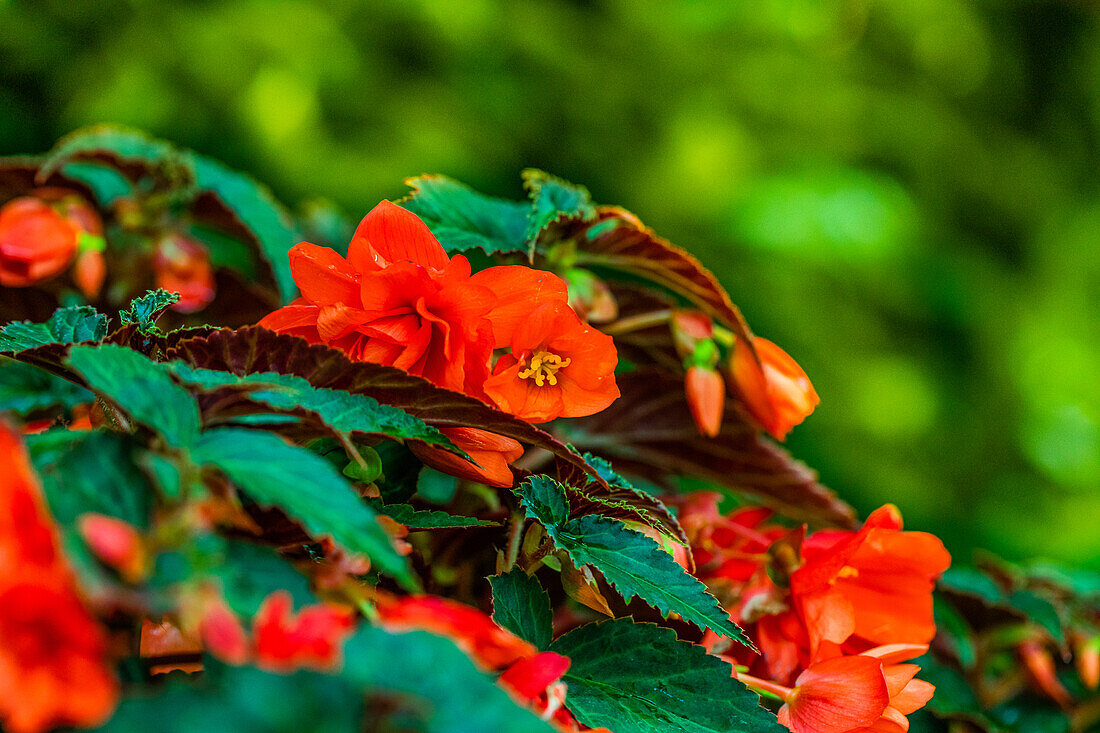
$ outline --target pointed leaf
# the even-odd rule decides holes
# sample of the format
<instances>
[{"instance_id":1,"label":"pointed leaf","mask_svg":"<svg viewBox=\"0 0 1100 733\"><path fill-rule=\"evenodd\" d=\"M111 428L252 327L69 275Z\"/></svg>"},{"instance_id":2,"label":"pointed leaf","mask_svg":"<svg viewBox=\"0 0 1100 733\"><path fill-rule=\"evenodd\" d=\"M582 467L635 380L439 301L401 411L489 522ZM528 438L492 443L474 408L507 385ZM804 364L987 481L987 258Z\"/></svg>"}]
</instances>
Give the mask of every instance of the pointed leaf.
<instances>
[{"instance_id":1,"label":"pointed leaf","mask_svg":"<svg viewBox=\"0 0 1100 733\"><path fill-rule=\"evenodd\" d=\"M481 194L459 182L443 176L422 176L405 181L413 189L408 197L400 201L400 205L422 219L449 254L477 248L488 254L525 250L527 219L530 208L528 204L500 199Z\"/></svg>"},{"instance_id":2,"label":"pointed leaf","mask_svg":"<svg viewBox=\"0 0 1100 733\"><path fill-rule=\"evenodd\" d=\"M413 708L413 714L422 719L424 724L415 728L428 733L451 733L455 731L483 731L497 733L553 733L554 728L517 703L488 676L483 673L448 639L421 631L397 634L369 627L359 631L345 646L345 665L341 677L376 694L399 693L402 704Z\"/></svg>"},{"instance_id":3,"label":"pointed leaf","mask_svg":"<svg viewBox=\"0 0 1100 733\"><path fill-rule=\"evenodd\" d=\"M324 459L303 448L289 444L274 434L239 428L222 428L205 432L191 450L194 462L219 469L258 504L279 507L291 518L299 521L314 535L328 535L349 550L367 555L377 567L411 587L415 585L406 562L395 550L388 535L378 522L376 512L364 503L344 478Z\"/></svg>"},{"instance_id":4,"label":"pointed leaf","mask_svg":"<svg viewBox=\"0 0 1100 733\"><path fill-rule=\"evenodd\" d=\"M518 567L513 567L509 572L489 577L493 596L493 620L499 625L543 650L548 648L552 640L552 612L549 596L537 579Z\"/></svg>"},{"instance_id":5,"label":"pointed leaf","mask_svg":"<svg viewBox=\"0 0 1100 733\"><path fill-rule=\"evenodd\" d=\"M184 447L194 442L201 427L198 405L187 391L175 383L156 363L136 352L120 346L105 344L98 346L77 346L70 351L68 363L96 392L106 395L138 422L160 433L171 446Z\"/></svg>"},{"instance_id":6,"label":"pointed leaf","mask_svg":"<svg viewBox=\"0 0 1100 733\"><path fill-rule=\"evenodd\" d=\"M577 219L587 222L596 217L596 210L586 189L536 169L525 169L522 174L525 188L531 201L531 206L525 236L528 243L529 253L533 253L535 245L541 233L551 224L567 219Z\"/></svg>"},{"instance_id":7,"label":"pointed leaf","mask_svg":"<svg viewBox=\"0 0 1100 733\"><path fill-rule=\"evenodd\" d=\"M292 411L307 411L315 414L334 431L345 433L358 432L417 440L457 450L445 435L399 408L381 404L373 398L340 390L314 388L308 381L300 377L273 372L259 373L240 376L228 372L193 368L182 362L170 362L166 366L180 381L207 389L229 386L240 386L247 389L248 399L279 410Z\"/></svg>"},{"instance_id":8,"label":"pointed leaf","mask_svg":"<svg viewBox=\"0 0 1100 733\"><path fill-rule=\"evenodd\" d=\"M732 638L751 647L751 643L702 583L683 568L651 538L627 528L619 521L597 516L585 516L570 521L560 528L556 540L557 544L567 550L574 563L591 565L627 600L637 596L667 616L674 612L691 624Z\"/></svg>"},{"instance_id":9,"label":"pointed leaf","mask_svg":"<svg viewBox=\"0 0 1100 733\"><path fill-rule=\"evenodd\" d=\"M51 344L63 344L103 339L106 335L108 322L107 317L99 313L91 306L58 308L45 323L13 322L6 325L0 330L0 352L17 352Z\"/></svg>"},{"instance_id":10,"label":"pointed leaf","mask_svg":"<svg viewBox=\"0 0 1100 733\"><path fill-rule=\"evenodd\" d=\"M87 390L37 367L0 357L0 412L10 411L20 415L25 415L38 410L55 406L60 406L67 409L79 404L93 402L95 395Z\"/></svg>"},{"instance_id":11,"label":"pointed leaf","mask_svg":"<svg viewBox=\"0 0 1100 733\"><path fill-rule=\"evenodd\" d=\"M549 535L554 539L560 528L568 519L570 509L566 496L565 488L559 483L544 475L536 475L528 478L514 489L526 511L527 516L536 520L545 527Z\"/></svg>"},{"instance_id":12,"label":"pointed leaf","mask_svg":"<svg viewBox=\"0 0 1100 733\"><path fill-rule=\"evenodd\" d=\"M181 294L160 289L148 291L144 296L132 300L128 309L120 312L120 319L123 326L135 324L142 333L157 333L155 323L167 308L179 301Z\"/></svg>"},{"instance_id":13,"label":"pointed leaf","mask_svg":"<svg viewBox=\"0 0 1100 733\"><path fill-rule=\"evenodd\" d=\"M380 499L368 499L366 503L378 512L411 529L458 528L484 526L499 526L499 522L452 514L448 512L436 510L419 510L407 504L383 504Z\"/></svg>"},{"instance_id":14,"label":"pointed leaf","mask_svg":"<svg viewBox=\"0 0 1100 733\"><path fill-rule=\"evenodd\" d=\"M758 696L732 677L733 669L728 662L707 654L702 647L679 640L671 629L624 619L616 619L583 626L559 638L551 645L550 650L569 657L572 663L564 678L568 688L566 704L581 722L589 726L606 726L618 733L664 733L672 730L687 733L728 733L734 731L758 733L786 733L786 728L779 725L774 714L760 706Z\"/></svg>"},{"instance_id":15,"label":"pointed leaf","mask_svg":"<svg viewBox=\"0 0 1100 733\"><path fill-rule=\"evenodd\" d=\"M27 436L26 440L32 460L39 475L54 518L63 526L71 526L81 513L94 512L117 517L139 527L147 525L152 499L152 491L147 479L135 465L136 452L126 437L114 433L58 430L51 430L38 435Z\"/></svg>"}]
</instances>

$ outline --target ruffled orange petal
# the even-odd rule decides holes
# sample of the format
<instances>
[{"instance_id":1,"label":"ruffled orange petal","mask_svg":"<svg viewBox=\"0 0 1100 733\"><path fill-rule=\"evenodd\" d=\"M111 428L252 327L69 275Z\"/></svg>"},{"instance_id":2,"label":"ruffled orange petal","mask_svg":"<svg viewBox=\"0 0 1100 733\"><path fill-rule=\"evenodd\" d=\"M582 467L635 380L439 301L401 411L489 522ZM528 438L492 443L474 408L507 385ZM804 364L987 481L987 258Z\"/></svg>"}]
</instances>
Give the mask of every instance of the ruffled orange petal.
<instances>
[{"instance_id":1,"label":"ruffled orange petal","mask_svg":"<svg viewBox=\"0 0 1100 733\"><path fill-rule=\"evenodd\" d=\"M349 248L348 260L359 272L367 272L382 264L409 262L440 271L448 266L448 258L446 252L425 224L414 214L384 199L366 215L355 231L352 244ZM370 250L384 261L380 264Z\"/></svg>"},{"instance_id":2,"label":"ruffled orange petal","mask_svg":"<svg viewBox=\"0 0 1100 733\"><path fill-rule=\"evenodd\" d=\"M502 348L510 345L516 329L541 305L552 302L568 303L568 290L565 282L553 273L518 265L491 267L472 275L473 282L489 289L496 297L496 304L488 316L493 325L494 348Z\"/></svg>"},{"instance_id":3,"label":"ruffled orange petal","mask_svg":"<svg viewBox=\"0 0 1100 733\"><path fill-rule=\"evenodd\" d=\"M346 260L332 249L304 242L294 246L289 253L289 258L292 275L302 294L307 300L315 304L328 304L343 303L354 306L359 304L359 276Z\"/></svg>"}]
</instances>

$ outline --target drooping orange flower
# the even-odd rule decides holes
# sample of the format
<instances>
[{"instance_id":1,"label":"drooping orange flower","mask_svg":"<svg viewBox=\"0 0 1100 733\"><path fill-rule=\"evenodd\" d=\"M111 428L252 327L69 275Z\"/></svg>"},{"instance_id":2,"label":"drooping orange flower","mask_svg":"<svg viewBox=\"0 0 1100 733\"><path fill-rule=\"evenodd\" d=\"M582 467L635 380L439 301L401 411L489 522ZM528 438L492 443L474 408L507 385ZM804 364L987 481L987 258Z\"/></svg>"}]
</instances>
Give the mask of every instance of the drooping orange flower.
<instances>
[{"instance_id":1,"label":"drooping orange flower","mask_svg":"<svg viewBox=\"0 0 1100 733\"><path fill-rule=\"evenodd\" d=\"M215 281L208 251L203 245L178 233L170 233L161 238L157 245L153 264L157 287L180 295L180 299L172 306L173 310L183 313L192 313L204 309L215 297Z\"/></svg>"},{"instance_id":2,"label":"drooping orange flower","mask_svg":"<svg viewBox=\"0 0 1100 733\"><path fill-rule=\"evenodd\" d=\"M66 268L76 255L78 232L56 209L37 197L27 196L14 199L0 207L0 285L11 287L25 287L53 277Z\"/></svg>"},{"instance_id":3,"label":"drooping orange flower","mask_svg":"<svg viewBox=\"0 0 1100 733\"><path fill-rule=\"evenodd\" d=\"M492 376L485 383L485 393L502 409L530 422L545 422L560 417L582 417L601 411L619 397L619 391L613 376L618 356L612 339L582 322L566 303L550 302L539 307L516 328L509 345L512 351L498 360Z\"/></svg>"},{"instance_id":4,"label":"drooping orange flower","mask_svg":"<svg viewBox=\"0 0 1100 733\"><path fill-rule=\"evenodd\" d=\"M870 657L856 655L828 659L812 665L799 675L778 716L778 721L796 733L847 733L874 725L888 708L890 700L889 690L881 661Z\"/></svg>"},{"instance_id":5,"label":"drooping orange flower","mask_svg":"<svg viewBox=\"0 0 1100 733\"><path fill-rule=\"evenodd\" d=\"M483 668L489 670L500 670L534 654L538 651L533 645L499 626L489 616L470 606L438 596L418 595L397 597L380 595L376 600L381 626L390 631L424 630L450 639Z\"/></svg>"},{"instance_id":6,"label":"drooping orange flower","mask_svg":"<svg viewBox=\"0 0 1100 733\"><path fill-rule=\"evenodd\" d=\"M524 452L522 445L514 440L482 429L463 427L440 429L456 446L466 452L478 465L471 463L449 451L422 443L410 443L411 450L425 463L447 474L497 487L511 487L515 481L509 465L521 457Z\"/></svg>"},{"instance_id":7,"label":"drooping orange flower","mask_svg":"<svg viewBox=\"0 0 1100 733\"><path fill-rule=\"evenodd\" d=\"M118 696L118 686L107 660L106 634L81 602L72 572L61 553L58 535L16 432L0 423L0 723L12 733L34 733L63 725L86 727L102 724L114 709Z\"/></svg>"},{"instance_id":8,"label":"drooping orange flower","mask_svg":"<svg viewBox=\"0 0 1100 733\"><path fill-rule=\"evenodd\" d=\"M753 343L760 360L759 365L747 345L740 338L733 348L730 363L730 377L750 413L764 429L778 439L783 440L791 429L802 422L814 409L820 400L804 370L785 352L767 339L755 337Z\"/></svg>"},{"instance_id":9,"label":"drooping orange flower","mask_svg":"<svg viewBox=\"0 0 1100 733\"><path fill-rule=\"evenodd\" d=\"M304 607L296 613L292 613L292 597L285 591L276 591L265 599L253 621L253 631L256 663L260 668L276 672L290 672L304 667L324 671L335 671L341 666L343 645L353 630L353 615L349 609L324 602Z\"/></svg>"},{"instance_id":10,"label":"drooping orange flower","mask_svg":"<svg viewBox=\"0 0 1100 733\"><path fill-rule=\"evenodd\" d=\"M791 592L809 631L812 648L824 641L840 644L852 637L869 645L929 642L935 633L931 592L935 581L950 565L950 557L939 538L924 532L903 532L900 513L890 504L871 513L860 532L826 531L814 533L802 546L803 564L791 575Z\"/></svg>"},{"instance_id":11,"label":"drooping orange flower","mask_svg":"<svg viewBox=\"0 0 1100 733\"><path fill-rule=\"evenodd\" d=\"M346 259L330 249L305 242L290 251L291 271L303 297L263 318L259 325L339 348L352 359L398 367L446 388L482 397L482 385L488 375L491 349L510 340L512 332L532 308L543 301L567 301L566 284L550 273L519 266L493 267L472 275L469 261L459 254L450 258L423 222L412 213L386 200L367 213L354 234Z\"/></svg>"},{"instance_id":12,"label":"drooping orange flower","mask_svg":"<svg viewBox=\"0 0 1100 733\"><path fill-rule=\"evenodd\" d=\"M725 384L721 375L715 370L700 366L690 366L685 376L685 391L688 403L693 419L700 434L709 437L717 436L721 428L725 399Z\"/></svg>"}]
</instances>

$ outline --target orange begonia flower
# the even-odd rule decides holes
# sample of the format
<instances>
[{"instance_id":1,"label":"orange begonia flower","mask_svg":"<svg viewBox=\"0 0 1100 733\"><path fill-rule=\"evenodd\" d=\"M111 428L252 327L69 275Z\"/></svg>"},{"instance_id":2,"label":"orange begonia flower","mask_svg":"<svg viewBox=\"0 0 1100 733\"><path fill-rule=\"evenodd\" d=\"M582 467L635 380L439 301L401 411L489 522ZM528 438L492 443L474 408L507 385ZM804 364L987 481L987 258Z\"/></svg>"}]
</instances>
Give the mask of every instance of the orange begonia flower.
<instances>
[{"instance_id":1,"label":"orange begonia flower","mask_svg":"<svg viewBox=\"0 0 1100 733\"><path fill-rule=\"evenodd\" d=\"M412 213L386 200L367 213L354 234L346 259L330 249L305 242L290 251L291 271L303 297L259 321L262 326L341 349L352 359L398 367L446 388L482 397L482 385L489 373L489 360L493 347L508 343L516 327L538 303L567 300L566 284L550 273L519 266L493 267L473 275L468 260L460 254L450 258L423 222Z\"/></svg>"},{"instance_id":2,"label":"orange begonia flower","mask_svg":"<svg viewBox=\"0 0 1100 733\"><path fill-rule=\"evenodd\" d=\"M612 339L582 322L567 304L552 301L538 308L516 328L510 342L511 352L498 360L493 375L485 383L485 392L500 408L530 422L545 422L560 417L577 417L591 415L604 409L620 396L614 377L617 355Z\"/></svg>"},{"instance_id":3,"label":"orange begonia flower","mask_svg":"<svg viewBox=\"0 0 1100 733\"><path fill-rule=\"evenodd\" d=\"M778 721L796 733L846 733L871 726L882 717L890 702L889 690L881 661L873 658L857 655L829 659L816 663L800 674L778 715Z\"/></svg>"},{"instance_id":4,"label":"orange begonia flower","mask_svg":"<svg viewBox=\"0 0 1100 733\"><path fill-rule=\"evenodd\" d=\"M107 659L107 641L104 631L81 602L72 573L60 550L59 538L17 434L0 423L0 724L11 733L35 733L63 725L90 727L104 722L113 710L118 698L118 686Z\"/></svg>"},{"instance_id":5,"label":"orange begonia flower","mask_svg":"<svg viewBox=\"0 0 1100 733\"><path fill-rule=\"evenodd\" d=\"M457 427L440 429L456 446L466 452L477 464L471 463L447 450L417 442L410 442L410 448L423 462L447 474L497 487L511 487L515 480L509 465L524 454L523 446L515 440L476 428Z\"/></svg>"},{"instance_id":6,"label":"orange begonia flower","mask_svg":"<svg viewBox=\"0 0 1100 733\"><path fill-rule=\"evenodd\" d=\"M791 577L791 591L809 631L813 650L822 640L842 644L851 636L872 644L927 643L935 633L931 592L935 581L950 565L951 558L940 540L931 534L920 532L903 532L900 515L895 507L887 505L871 513L860 532L836 531L817 532L805 541L802 548L804 563Z\"/></svg>"},{"instance_id":7,"label":"orange begonia flower","mask_svg":"<svg viewBox=\"0 0 1100 733\"><path fill-rule=\"evenodd\" d=\"M202 244L182 235L173 233L165 236L157 243L154 266L157 287L170 292L180 293L180 300L170 307L180 313L192 313L204 309L215 297L215 281L208 251Z\"/></svg>"},{"instance_id":8,"label":"orange begonia flower","mask_svg":"<svg viewBox=\"0 0 1100 733\"><path fill-rule=\"evenodd\" d=\"M731 379L750 413L764 429L778 439L783 440L791 429L802 422L814 409L820 400L805 372L789 355L772 342L756 336L753 343L760 362L756 361L747 345L740 338L733 348L730 363Z\"/></svg>"},{"instance_id":9,"label":"orange begonia flower","mask_svg":"<svg viewBox=\"0 0 1100 733\"><path fill-rule=\"evenodd\" d=\"M381 626L390 631L424 630L450 639L483 668L490 671L503 669L521 660L535 655L537 650L533 645L499 626L487 615L467 605L441 597L426 595L400 597L378 596L376 603Z\"/></svg>"},{"instance_id":10,"label":"orange begonia flower","mask_svg":"<svg viewBox=\"0 0 1100 733\"><path fill-rule=\"evenodd\" d=\"M256 663L259 668L275 672L290 672L304 667L324 671L336 671L342 664L342 647L354 628L353 614L350 609L325 603L303 607L296 614L292 612L292 598L288 592L280 590L274 592L264 600L253 621L253 631Z\"/></svg>"},{"instance_id":11,"label":"orange begonia flower","mask_svg":"<svg viewBox=\"0 0 1100 733\"><path fill-rule=\"evenodd\" d=\"M797 733L905 733L909 727L906 716L923 707L936 690L932 684L914 678L920 669L917 665L899 663L928 651L925 644L896 644L877 647L855 656L836 656L816 662L800 675L779 713L779 722Z\"/></svg>"},{"instance_id":12,"label":"orange begonia flower","mask_svg":"<svg viewBox=\"0 0 1100 733\"><path fill-rule=\"evenodd\" d=\"M11 287L24 287L51 278L66 268L76 255L78 232L66 218L53 207L36 197L27 196L14 199L0 207L0 285Z\"/></svg>"}]
</instances>

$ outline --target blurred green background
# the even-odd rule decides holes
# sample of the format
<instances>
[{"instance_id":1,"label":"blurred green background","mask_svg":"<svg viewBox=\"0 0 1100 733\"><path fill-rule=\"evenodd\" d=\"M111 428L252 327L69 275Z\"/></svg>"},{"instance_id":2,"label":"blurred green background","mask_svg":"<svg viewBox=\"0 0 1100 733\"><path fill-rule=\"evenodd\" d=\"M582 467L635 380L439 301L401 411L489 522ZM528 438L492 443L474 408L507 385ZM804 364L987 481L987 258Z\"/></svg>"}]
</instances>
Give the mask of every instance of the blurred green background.
<instances>
[{"instance_id":1,"label":"blurred green background","mask_svg":"<svg viewBox=\"0 0 1100 733\"><path fill-rule=\"evenodd\" d=\"M790 447L863 512L889 501L901 506L909 527L937 531L960 560L984 546L1011 559L1048 557L1100 569L1100 39L1100 6L1084 2L920 0L701 0L670 2L635 0L395 0L383 2L264 0L221 2L0 0L0 154L41 152L72 128L104 120L138 126L252 172L290 205L323 196L358 216L383 197L401 196L406 175L443 172L490 193L520 197L519 169L534 165L587 185L599 202L623 204L665 236L695 252L718 273L758 333L779 342L806 367L823 399L820 408L789 440Z\"/></svg>"}]
</instances>

